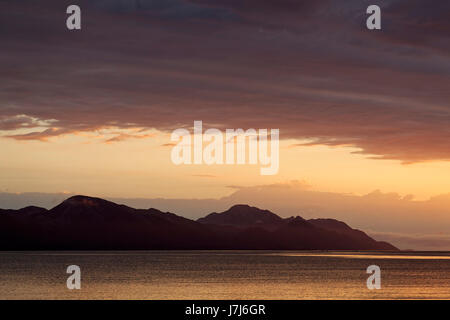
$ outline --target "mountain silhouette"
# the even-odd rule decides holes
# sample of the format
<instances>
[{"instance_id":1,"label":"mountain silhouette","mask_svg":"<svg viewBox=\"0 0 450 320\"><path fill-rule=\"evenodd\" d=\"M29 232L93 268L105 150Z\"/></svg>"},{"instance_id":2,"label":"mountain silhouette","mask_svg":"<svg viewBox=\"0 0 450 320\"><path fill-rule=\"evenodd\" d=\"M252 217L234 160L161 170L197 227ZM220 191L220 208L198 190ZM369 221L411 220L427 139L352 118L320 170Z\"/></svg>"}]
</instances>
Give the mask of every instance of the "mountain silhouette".
<instances>
[{"instance_id":1,"label":"mountain silhouette","mask_svg":"<svg viewBox=\"0 0 450 320\"><path fill-rule=\"evenodd\" d=\"M274 213L246 205L236 205L221 213L212 213L195 221L167 212L163 212L156 209L136 209L98 198L83 196L73 196L50 210L32 206L17 210L0 210L0 250L120 250L215 249L316 250L398 250L389 243L376 241L361 231L353 229L343 222L331 219L318 219L306 220L300 217L282 218Z\"/></svg>"},{"instance_id":2,"label":"mountain silhouette","mask_svg":"<svg viewBox=\"0 0 450 320\"><path fill-rule=\"evenodd\" d=\"M329 250L337 247L342 248L356 250L360 248L369 249L392 250L397 249L388 243L376 241L360 230L353 229L345 223L334 219L314 219L306 220L298 216L284 219L267 210L263 210L245 205L235 205L226 211L219 213L212 213L203 218L196 220L204 224L230 226L246 229L251 228L259 228L270 232L272 242L277 244L276 248L285 248L295 243L297 249L314 249Z\"/></svg>"},{"instance_id":3,"label":"mountain silhouette","mask_svg":"<svg viewBox=\"0 0 450 320\"><path fill-rule=\"evenodd\" d=\"M212 213L204 217L197 220L199 223L212 224L237 227L242 228L253 226L261 227L267 229L273 229L279 226L283 223L283 219L268 210L262 210L255 207L240 204L232 206L230 209L221 213Z\"/></svg>"}]
</instances>

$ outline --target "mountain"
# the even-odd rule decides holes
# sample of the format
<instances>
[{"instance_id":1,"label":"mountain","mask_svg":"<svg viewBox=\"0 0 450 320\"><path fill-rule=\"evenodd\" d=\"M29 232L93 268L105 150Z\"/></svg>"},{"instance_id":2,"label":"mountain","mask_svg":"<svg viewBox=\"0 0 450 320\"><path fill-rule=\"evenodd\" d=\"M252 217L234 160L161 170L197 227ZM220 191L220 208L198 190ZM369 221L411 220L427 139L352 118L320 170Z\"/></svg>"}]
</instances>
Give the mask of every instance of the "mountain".
<instances>
[{"instance_id":1,"label":"mountain","mask_svg":"<svg viewBox=\"0 0 450 320\"><path fill-rule=\"evenodd\" d=\"M212 213L204 217L197 220L198 222L206 224L212 224L237 227L242 228L253 226L261 227L267 229L272 229L278 227L283 223L283 219L268 210L263 210L246 205L234 205L229 209L221 213Z\"/></svg>"},{"instance_id":2,"label":"mountain","mask_svg":"<svg viewBox=\"0 0 450 320\"><path fill-rule=\"evenodd\" d=\"M253 228L260 228L270 232L271 239L277 244L276 248L285 249L290 249L293 244L295 244L296 249L316 249L327 250L331 249L354 250L396 250L396 248L390 244L385 242L376 241L360 230L353 229L345 223L334 219L314 219L306 220L298 216L284 219L267 210L263 210L245 205L237 205L221 213L212 213L203 218L196 220L202 224L214 225L231 226L244 229Z\"/></svg>"},{"instance_id":3,"label":"mountain","mask_svg":"<svg viewBox=\"0 0 450 320\"><path fill-rule=\"evenodd\" d=\"M212 213L196 221L181 217L175 214L154 209L136 209L101 199L83 196L73 196L50 210L37 207L28 207L18 210L0 210L0 250L116 250L213 249L266 249L271 250L294 249L375 250L397 250L392 245L374 240L361 231L353 229L344 223L336 220L328 219L305 220L300 217L284 219L271 212L246 205L236 205L221 213Z\"/></svg>"}]
</instances>

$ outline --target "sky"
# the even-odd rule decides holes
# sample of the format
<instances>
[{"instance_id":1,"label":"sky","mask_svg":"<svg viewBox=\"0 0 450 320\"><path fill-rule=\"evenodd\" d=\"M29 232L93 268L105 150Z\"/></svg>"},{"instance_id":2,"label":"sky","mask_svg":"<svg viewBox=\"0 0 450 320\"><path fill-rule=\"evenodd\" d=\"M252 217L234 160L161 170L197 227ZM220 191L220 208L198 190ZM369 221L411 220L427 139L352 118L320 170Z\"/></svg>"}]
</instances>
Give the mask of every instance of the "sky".
<instances>
[{"instance_id":1,"label":"sky","mask_svg":"<svg viewBox=\"0 0 450 320\"><path fill-rule=\"evenodd\" d=\"M312 215L309 204L298 201L305 192L303 187L292 186L292 181L298 181L327 204L313 213L346 219L348 223L386 237L427 237L427 241L439 237L439 248L448 244L448 229L438 228L440 221L444 227L450 218L450 202L446 200L450 192L450 2L445 0L426 1L422 0L337 1L271 0L174 0L10 1L0 0L0 181L1 207L29 205L34 192L55 195L83 194L108 198L173 200L167 208L179 209L180 214L196 216L203 199L213 199L211 211L224 209L227 198L279 210L282 215L295 214ZM195 120L202 120L205 128L280 129L280 166L277 175L262 176L256 165L173 165L170 157L173 144L169 135L177 128L191 129ZM387 204L367 203L372 208L351 210L340 203L328 202L335 197L359 201L370 195L379 195ZM69 32L66 27L66 6L76 3L82 8L82 30ZM380 5L382 12L382 30L370 31L365 27L366 9L371 4ZM264 195L255 191L269 187L291 196L290 209L283 208L286 198ZM371 223L377 216L403 218L404 228L395 223ZM397 207L398 201L414 208L407 218ZM173 204L183 200L184 209ZM15 194L24 194L19 202ZM286 191L286 185L296 192Z\"/></svg>"}]
</instances>

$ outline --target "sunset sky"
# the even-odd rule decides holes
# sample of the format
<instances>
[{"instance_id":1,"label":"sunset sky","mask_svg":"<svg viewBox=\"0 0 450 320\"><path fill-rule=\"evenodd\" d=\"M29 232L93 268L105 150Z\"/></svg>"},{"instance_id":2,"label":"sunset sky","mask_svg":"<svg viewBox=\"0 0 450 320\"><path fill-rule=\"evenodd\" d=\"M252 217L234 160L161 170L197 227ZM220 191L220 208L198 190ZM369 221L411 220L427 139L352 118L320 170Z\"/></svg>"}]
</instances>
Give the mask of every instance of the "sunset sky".
<instances>
[{"instance_id":1,"label":"sunset sky","mask_svg":"<svg viewBox=\"0 0 450 320\"><path fill-rule=\"evenodd\" d=\"M368 223L376 220L374 212L367 217L345 216L350 224L380 232L420 233L424 220L431 223L424 233L446 237L450 248L448 229L438 227L439 223L450 226L450 4L447 0L414 0L346 1L264 0L174 0L0 1L0 193L4 194L36 192L54 194L83 194L110 198L221 199L243 190L252 190L251 196L239 197L240 201L258 203L258 188L297 189L327 195L362 197L372 194L393 197L382 211L388 216L397 200L415 207L407 221L411 227L404 229ZM172 143L169 133L178 128L191 129L195 120L202 120L205 128L280 128L280 169L276 176L260 176L260 165L174 165L170 158ZM366 7L376 3L382 8L382 31L370 31L365 28ZM66 7L77 3L82 9L82 31L69 31L66 27ZM284 211L282 197L266 206L292 214L296 205ZM337 217L346 208L333 202ZM333 218L333 210L321 211Z\"/></svg>"}]
</instances>

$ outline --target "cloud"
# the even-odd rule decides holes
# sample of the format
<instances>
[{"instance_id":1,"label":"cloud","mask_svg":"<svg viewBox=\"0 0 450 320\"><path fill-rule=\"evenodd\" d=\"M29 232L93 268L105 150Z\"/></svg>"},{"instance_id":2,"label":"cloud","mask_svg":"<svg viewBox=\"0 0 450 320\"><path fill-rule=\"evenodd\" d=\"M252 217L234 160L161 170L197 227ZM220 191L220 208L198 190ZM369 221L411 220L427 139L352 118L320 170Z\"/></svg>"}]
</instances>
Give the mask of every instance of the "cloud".
<instances>
[{"instance_id":1,"label":"cloud","mask_svg":"<svg viewBox=\"0 0 450 320\"><path fill-rule=\"evenodd\" d=\"M150 17L155 17L167 19L177 19L181 20L188 19L234 19L233 15L230 10L223 8L217 8L199 5L193 2L178 0L95 0L90 3L96 9L119 14L133 14L146 15Z\"/></svg>"},{"instance_id":2,"label":"cloud","mask_svg":"<svg viewBox=\"0 0 450 320\"><path fill-rule=\"evenodd\" d=\"M448 18L448 12L450 12L450 2L446 1L435 1L431 7L429 1L423 0L414 0L406 2L397 0L390 3L386 6L384 17L388 33L386 34L389 39L394 42L416 46L433 48L440 52L448 55L450 47L450 24Z\"/></svg>"},{"instance_id":3,"label":"cloud","mask_svg":"<svg viewBox=\"0 0 450 320\"><path fill-rule=\"evenodd\" d=\"M43 131L37 132L33 132L21 134L6 135L3 137L10 138L20 141L35 140L43 142L47 142L49 138L56 137L66 134L71 134L75 133L75 131L69 130L62 128L50 128Z\"/></svg>"},{"instance_id":4,"label":"cloud","mask_svg":"<svg viewBox=\"0 0 450 320\"><path fill-rule=\"evenodd\" d=\"M28 128L45 127L50 126L58 120L52 119L41 119L33 117L23 114L19 114L14 116L8 116L10 117L4 116L0 117L0 130L6 130L4 131L12 130L20 128Z\"/></svg>"},{"instance_id":5,"label":"cloud","mask_svg":"<svg viewBox=\"0 0 450 320\"><path fill-rule=\"evenodd\" d=\"M271 14L282 13L299 14L311 13L317 10L318 8L326 6L330 4L329 0L316 1L300 0L268 0L264 1L254 0L220 0L212 2L207 0L190 0L191 3L195 3L217 7L228 8L236 12L251 14L256 13L273 15Z\"/></svg>"},{"instance_id":6,"label":"cloud","mask_svg":"<svg viewBox=\"0 0 450 320\"><path fill-rule=\"evenodd\" d=\"M105 141L106 143L119 142L131 139L143 139L148 138L155 137L155 134L139 134L121 133L116 133L113 137L108 139Z\"/></svg>"},{"instance_id":7,"label":"cloud","mask_svg":"<svg viewBox=\"0 0 450 320\"><path fill-rule=\"evenodd\" d=\"M342 193L317 191L304 183L294 181L290 182L241 188L229 196L220 200L229 203L249 203L253 205L271 210L285 217L299 215L305 218L321 218L326 217L335 218L347 222L354 227L381 232L409 233L420 234L438 234L450 230L450 194L442 195L421 201L415 200L409 195L402 196L396 193L386 193L376 190L370 193L363 195L346 194Z\"/></svg>"},{"instance_id":8,"label":"cloud","mask_svg":"<svg viewBox=\"0 0 450 320\"><path fill-rule=\"evenodd\" d=\"M398 248L405 250L412 249L416 250L437 251L447 251L450 247L450 234L413 234L395 233L373 232L366 230L369 235L375 239L395 243Z\"/></svg>"},{"instance_id":9,"label":"cloud","mask_svg":"<svg viewBox=\"0 0 450 320\"><path fill-rule=\"evenodd\" d=\"M162 144L161 147L173 147L177 145L176 143L164 143L166 144Z\"/></svg>"},{"instance_id":10,"label":"cloud","mask_svg":"<svg viewBox=\"0 0 450 320\"><path fill-rule=\"evenodd\" d=\"M61 11L66 1L48 1L45 6L31 1L0 1L0 17L3 27L0 33L0 40L5 49L0 54L2 80L0 87L0 129L3 135L14 139L46 141L51 136L114 126L124 129L137 127L167 131L192 125L194 120L203 120L204 125L222 128L279 128L281 139L310 140L314 143L333 146L348 145L359 148L361 153L375 158L400 160L405 163L450 159L448 144L450 137L450 93L448 89L450 70L448 31L450 22L445 17L448 1L435 0L432 7L425 1L414 0L412 4L397 0L385 1L383 7L383 32L371 33L364 28L366 2L351 0L344 4L330 1L214 1L82 1L83 29L79 32L68 32L61 20ZM57 123L38 124L29 119L54 119ZM22 136L13 131L24 127L35 130Z\"/></svg>"}]
</instances>

